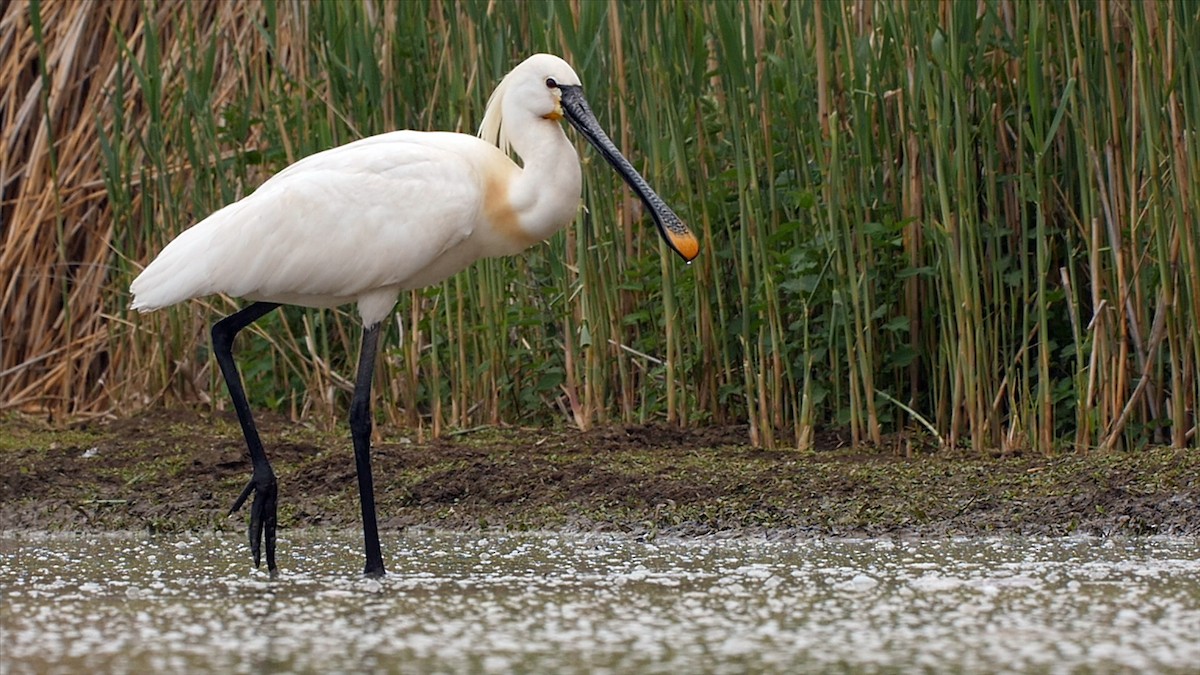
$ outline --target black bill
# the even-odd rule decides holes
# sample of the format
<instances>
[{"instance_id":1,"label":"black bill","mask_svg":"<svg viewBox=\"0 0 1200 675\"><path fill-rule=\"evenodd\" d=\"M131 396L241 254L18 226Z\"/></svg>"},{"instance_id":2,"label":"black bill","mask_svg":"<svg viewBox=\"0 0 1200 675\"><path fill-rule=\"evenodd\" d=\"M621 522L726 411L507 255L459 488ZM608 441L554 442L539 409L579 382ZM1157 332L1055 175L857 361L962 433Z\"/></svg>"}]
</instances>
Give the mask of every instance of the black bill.
<instances>
[{"instance_id":1,"label":"black bill","mask_svg":"<svg viewBox=\"0 0 1200 675\"><path fill-rule=\"evenodd\" d=\"M637 194L650 211L664 241L686 261L694 259L699 253L698 240L688 228L619 151L598 123L579 86L560 85L562 109L566 118L601 154L614 168Z\"/></svg>"}]
</instances>

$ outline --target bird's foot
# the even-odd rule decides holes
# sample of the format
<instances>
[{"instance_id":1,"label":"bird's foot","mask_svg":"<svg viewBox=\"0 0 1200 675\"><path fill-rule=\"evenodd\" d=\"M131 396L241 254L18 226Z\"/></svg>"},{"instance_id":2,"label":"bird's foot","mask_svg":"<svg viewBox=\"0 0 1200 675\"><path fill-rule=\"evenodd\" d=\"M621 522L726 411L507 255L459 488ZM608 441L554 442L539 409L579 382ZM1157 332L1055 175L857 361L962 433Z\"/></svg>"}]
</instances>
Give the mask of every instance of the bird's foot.
<instances>
[{"instance_id":1,"label":"bird's foot","mask_svg":"<svg viewBox=\"0 0 1200 675\"><path fill-rule=\"evenodd\" d=\"M250 518L248 534L250 547L256 568L260 566L262 548L265 542L268 571L273 579L277 573L277 567L275 562L278 488L276 478L269 466L263 471L255 469L251 479L229 511L229 517L239 510L253 491L254 497L250 509Z\"/></svg>"}]
</instances>

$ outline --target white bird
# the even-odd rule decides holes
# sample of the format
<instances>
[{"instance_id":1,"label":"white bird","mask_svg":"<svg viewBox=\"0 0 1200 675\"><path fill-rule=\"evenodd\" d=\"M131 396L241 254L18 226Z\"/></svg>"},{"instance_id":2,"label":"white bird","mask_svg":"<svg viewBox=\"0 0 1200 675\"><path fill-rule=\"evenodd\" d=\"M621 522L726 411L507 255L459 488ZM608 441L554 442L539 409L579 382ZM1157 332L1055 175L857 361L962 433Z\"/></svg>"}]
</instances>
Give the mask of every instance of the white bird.
<instances>
[{"instance_id":1,"label":"white bird","mask_svg":"<svg viewBox=\"0 0 1200 675\"><path fill-rule=\"evenodd\" d=\"M577 155L558 122L564 117L598 149L647 205L666 243L687 261L698 255L698 240L625 159L598 124L583 95L579 77L565 61L553 55L537 53L506 74L489 100L478 138L460 133L403 131L380 134L306 157L279 172L248 196L213 213L172 240L131 284L132 308L145 312L217 292L254 302L213 325L214 351L243 430L252 463L252 478L230 510L232 516L253 492L248 539L256 567L264 541L269 572L275 575L277 481L255 427L231 350L238 331L282 304L322 308L356 302L364 327L356 381L349 413L362 508L367 576L384 575L369 459L371 427L370 392L380 326L403 291L438 283L481 258L514 255L554 234L575 218L581 202L581 169ZM516 165L506 153L510 148L520 156L523 166Z\"/></svg>"}]
</instances>

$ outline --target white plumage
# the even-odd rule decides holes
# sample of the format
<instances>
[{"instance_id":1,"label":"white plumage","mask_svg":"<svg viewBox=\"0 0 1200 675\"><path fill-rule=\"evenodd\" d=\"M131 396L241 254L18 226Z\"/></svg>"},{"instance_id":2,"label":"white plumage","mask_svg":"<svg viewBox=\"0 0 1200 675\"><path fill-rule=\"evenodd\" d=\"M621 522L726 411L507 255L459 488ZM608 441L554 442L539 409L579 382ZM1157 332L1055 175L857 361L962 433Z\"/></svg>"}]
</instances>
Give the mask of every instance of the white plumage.
<instances>
[{"instance_id":1,"label":"white plumage","mask_svg":"<svg viewBox=\"0 0 1200 675\"><path fill-rule=\"evenodd\" d=\"M133 308L148 311L216 292L253 300L326 308L357 301L366 326L379 322L393 306L400 291L433 284L457 272L481 257L511 255L550 236L574 218L580 201L581 179L577 154L552 114L559 101L543 82L547 76L564 85L578 85L578 78L565 62L551 55L535 55L509 73L488 106L493 135L501 130L525 164L521 169L493 143L461 133L402 131L381 134L306 157L275 175L249 196L210 215L172 241L132 284Z\"/></svg>"},{"instance_id":2,"label":"white plumage","mask_svg":"<svg viewBox=\"0 0 1200 675\"><path fill-rule=\"evenodd\" d=\"M564 117L603 154L644 201L667 244L689 261L699 252L695 237L624 158L596 122L574 71L558 57L539 53L520 64L504 78L490 98L478 138L456 133L400 131L378 135L306 157L276 174L248 196L213 213L178 236L132 281L133 309L147 311L219 292L255 302L213 325L214 356L220 366L245 436L253 469L251 480L232 506L231 515L253 494L248 537L256 566L264 542L269 569L274 573L278 483L256 429L231 349L237 332L282 304L327 308L356 301L365 327L350 416L364 526L365 574L384 574L369 458L371 428L370 389L381 321L391 311L401 291L435 284L483 257L512 255L550 236L574 219L580 203L581 175L578 157L558 122ZM506 154L510 147L523 161L520 167Z\"/></svg>"}]
</instances>

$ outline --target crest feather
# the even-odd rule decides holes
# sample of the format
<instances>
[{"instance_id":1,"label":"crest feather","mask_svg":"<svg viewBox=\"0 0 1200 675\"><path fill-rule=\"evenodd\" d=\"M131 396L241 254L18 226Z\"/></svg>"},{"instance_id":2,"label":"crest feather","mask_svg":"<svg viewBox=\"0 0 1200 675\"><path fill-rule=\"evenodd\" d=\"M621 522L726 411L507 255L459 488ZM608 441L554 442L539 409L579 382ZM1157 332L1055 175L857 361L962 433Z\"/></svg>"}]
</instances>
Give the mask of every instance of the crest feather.
<instances>
[{"instance_id":1,"label":"crest feather","mask_svg":"<svg viewBox=\"0 0 1200 675\"><path fill-rule=\"evenodd\" d=\"M503 126L502 115L504 96L514 72L510 71L495 88L488 101L483 119L478 132L478 136L485 141L497 146L504 154L511 154L511 147Z\"/></svg>"}]
</instances>

